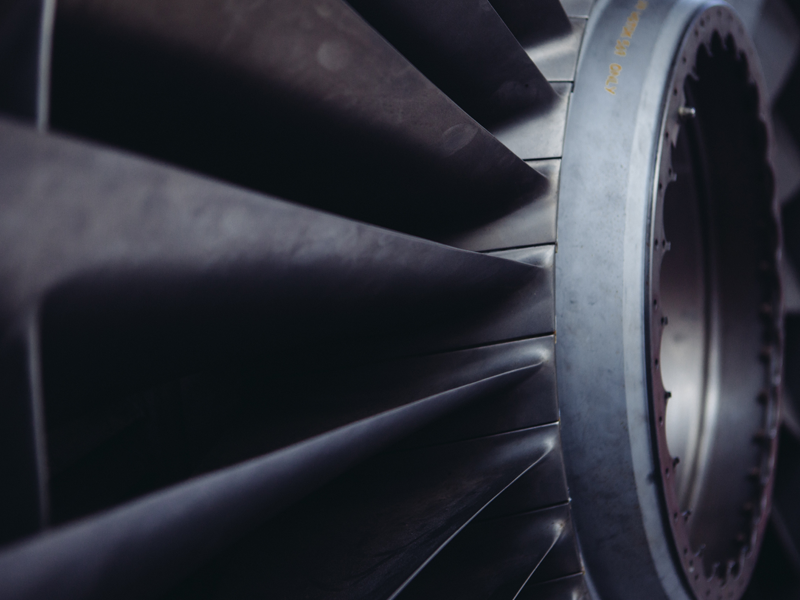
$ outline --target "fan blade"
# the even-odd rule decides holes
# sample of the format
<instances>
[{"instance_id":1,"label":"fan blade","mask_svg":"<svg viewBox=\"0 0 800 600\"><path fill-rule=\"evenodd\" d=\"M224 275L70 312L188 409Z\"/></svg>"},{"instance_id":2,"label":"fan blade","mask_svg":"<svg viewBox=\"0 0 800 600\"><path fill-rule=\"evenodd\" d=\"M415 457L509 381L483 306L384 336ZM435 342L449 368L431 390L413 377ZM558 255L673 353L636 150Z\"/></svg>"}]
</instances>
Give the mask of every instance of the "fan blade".
<instances>
[{"instance_id":1,"label":"fan blade","mask_svg":"<svg viewBox=\"0 0 800 600\"><path fill-rule=\"evenodd\" d=\"M534 46L571 33L571 25L563 6L559 0L540 0L533 2L526 0L490 0L495 9L524 47Z\"/></svg>"},{"instance_id":2,"label":"fan blade","mask_svg":"<svg viewBox=\"0 0 800 600\"><path fill-rule=\"evenodd\" d=\"M526 384L517 386L514 390L490 403L477 403L404 440L400 445L405 448L439 444L533 427L544 424L556 422L559 418L556 391L553 336L537 338L504 344L509 349L524 356L529 352L536 352L536 361L539 365L536 377L530 378ZM536 402L531 402L530 398L536 398Z\"/></svg>"},{"instance_id":3,"label":"fan blade","mask_svg":"<svg viewBox=\"0 0 800 600\"><path fill-rule=\"evenodd\" d=\"M45 525L47 518L47 474L43 431L44 419L42 412L40 380L37 361L38 345L35 326L30 319L26 319L17 328L2 331L4 341L0 345L0 389L4 390L0 404L0 478L4 483L4 493L0 495L0 510L9 517L0 521L0 543L8 542L38 530Z\"/></svg>"},{"instance_id":4,"label":"fan blade","mask_svg":"<svg viewBox=\"0 0 800 600\"><path fill-rule=\"evenodd\" d=\"M556 102L550 111L538 118L518 121L504 124L494 128L492 132L499 140L519 156L527 160L561 157L562 153L568 103L572 87L572 83L553 83L552 86L558 97ZM502 217L508 217L506 212Z\"/></svg>"},{"instance_id":5,"label":"fan blade","mask_svg":"<svg viewBox=\"0 0 800 600\"><path fill-rule=\"evenodd\" d=\"M520 382L533 368L523 367L399 406L234 467L203 476L82 522L27 541L0 554L0 593L7 599L58 597L68 599L149 597L163 591L192 569L210 558L221 548L312 490L337 476L365 458L418 428L472 400ZM89 573L84 567L87 563L95 565Z\"/></svg>"},{"instance_id":6,"label":"fan blade","mask_svg":"<svg viewBox=\"0 0 800 600\"><path fill-rule=\"evenodd\" d=\"M4 3L0 11L0 89L0 111L34 123L41 129L46 128L48 111L50 48L55 0L11 0Z\"/></svg>"},{"instance_id":7,"label":"fan blade","mask_svg":"<svg viewBox=\"0 0 800 600\"><path fill-rule=\"evenodd\" d=\"M570 17L575 17L588 18L594 2L594 0L560 0L566 14Z\"/></svg>"},{"instance_id":8,"label":"fan blade","mask_svg":"<svg viewBox=\"0 0 800 600\"><path fill-rule=\"evenodd\" d=\"M267 593L280 597L327 598L388 598L439 552L456 542L483 510L487 509L519 480L528 475L548 480L553 470L548 458L554 456L563 472L558 445L558 429L556 424L452 443L389 452L374 458L319 492L251 536L221 560L214 562L176 595L201 598L258 597ZM544 498L528 497L529 507ZM489 397L481 402L493 403ZM566 487L560 493L566 498Z\"/></svg>"},{"instance_id":9,"label":"fan blade","mask_svg":"<svg viewBox=\"0 0 800 600\"><path fill-rule=\"evenodd\" d=\"M549 82L562 81L574 81L578 56L587 19L583 18L570 18L571 30L568 34L545 44L532 45L526 48L528 56L538 67Z\"/></svg>"},{"instance_id":10,"label":"fan blade","mask_svg":"<svg viewBox=\"0 0 800 600\"><path fill-rule=\"evenodd\" d=\"M370 360L473 346L553 332L552 247L530 250L528 263L461 251L303 208L111 151L93 148L0 122L0 159L5 175L0 181L0 275L5 283L0 291L0 327L8 340L15 331L35 332L15 345L6 345L0 372L20 401L5 403L8 451L1 466L15 492L6 497L25 533L34 529L40 507L42 471L20 470L24 465L41 464L41 434L36 417L45 397L48 420L61 420L94 404L211 365L235 364L250 355L282 364L369 356Z\"/></svg>"},{"instance_id":11,"label":"fan blade","mask_svg":"<svg viewBox=\"0 0 800 600\"><path fill-rule=\"evenodd\" d=\"M535 201L544 180L435 87L342 0L273 0L259 4L231 3L221 0L164 2L127 0L110 4L66 0L58 4L54 44L52 126L140 152L263 191L365 221L433 239L464 232ZM554 241L530 238L526 245Z\"/></svg>"},{"instance_id":12,"label":"fan blade","mask_svg":"<svg viewBox=\"0 0 800 600\"><path fill-rule=\"evenodd\" d=\"M426 566L394 599L453 597L478 600L486 598L514 598L525 586L580 573L581 565L571 524L568 504L563 504L555 507L487 520L481 519L471 523Z\"/></svg>"},{"instance_id":13,"label":"fan blade","mask_svg":"<svg viewBox=\"0 0 800 600\"><path fill-rule=\"evenodd\" d=\"M589 600L591 596L586 585L583 574L577 574L552 581L538 584L526 585L519 593L514 600Z\"/></svg>"},{"instance_id":14,"label":"fan blade","mask_svg":"<svg viewBox=\"0 0 800 600\"><path fill-rule=\"evenodd\" d=\"M483 248L500 249L525 246L530 239L556 240L556 216L560 167L560 160L540 160L528 162L538 172L546 177L546 182L540 188L536 201L523 205L511 213L496 218L465 232L443 237L441 241L461 248ZM523 143L528 143L523 139Z\"/></svg>"},{"instance_id":15,"label":"fan blade","mask_svg":"<svg viewBox=\"0 0 800 600\"><path fill-rule=\"evenodd\" d=\"M454 0L418 1L386 0L376 2L365 0L347 0L360 14L428 78L469 114L490 130L497 124L545 112L557 99L549 84L529 58L517 40L487 0L469 5Z\"/></svg>"}]
</instances>

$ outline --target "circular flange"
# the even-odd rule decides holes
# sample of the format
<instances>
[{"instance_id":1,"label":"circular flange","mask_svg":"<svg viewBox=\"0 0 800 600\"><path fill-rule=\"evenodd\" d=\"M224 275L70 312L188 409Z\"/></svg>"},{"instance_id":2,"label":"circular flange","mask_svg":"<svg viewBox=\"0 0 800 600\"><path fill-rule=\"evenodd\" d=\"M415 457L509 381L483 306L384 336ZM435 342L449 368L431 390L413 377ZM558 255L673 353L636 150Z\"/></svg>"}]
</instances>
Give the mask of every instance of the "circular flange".
<instances>
[{"instance_id":1,"label":"circular flange","mask_svg":"<svg viewBox=\"0 0 800 600\"><path fill-rule=\"evenodd\" d=\"M736 598L743 593L755 563L768 514L777 441L777 408L780 379L780 291L778 283L778 229L768 149L768 124L756 54L734 12L723 7L709 7L695 15L674 62L661 131L649 243L648 340L650 399L664 501L676 552L688 582L697 597Z\"/></svg>"},{"instance_id":2,"label":"circular flange","mask_svg":"<svg viewBox=\"0 0 800 600\"><path fill-rule=\"evenodd\" d=\"M606 0L597 4L588 22L570 105L561 171L556 268L557 362L563 445L576 527L588 574L600 598L633 599L738 598L746 586L769 508L780 369L777 212L772 198L768 124L757 59L736 15L724 3L693 0ZM724 94L708 93L699 74L726 71L733 73L729 89L737 104L748 105L747 123L731 123L731 129L757 151L744 154L744 168L717 137L728 111ZM730 219L719 200L725 168L739 181L756 181L751 217ZM683 412L676 407L689 398L670 375L676 368L701 407ZM661 341L683 329L691 334L683 346ZM672 180L687 161L697 165L694 177ZM693 198L673 201L687 180L693 184ZM733 490L721 514L712 514L725 489ZM687 419L695 433L681 437L684 429L667 421ZM683 313L692 309L700 316L694 330ZM722 158L704 162L711 143ZM747 240L737 247L734 232L740 225ZM695 260L681 263L679 242ZM673 388L672 409L667 408L665 385ZM740 267L748 272L735 287L735 270ZM720 62L707 65L716 43ZM688 303L673 302L689 286ZM687 101L694 94L703 105ZM695 216L682 212L688 204Z\"/></svg>"}]
</instances>

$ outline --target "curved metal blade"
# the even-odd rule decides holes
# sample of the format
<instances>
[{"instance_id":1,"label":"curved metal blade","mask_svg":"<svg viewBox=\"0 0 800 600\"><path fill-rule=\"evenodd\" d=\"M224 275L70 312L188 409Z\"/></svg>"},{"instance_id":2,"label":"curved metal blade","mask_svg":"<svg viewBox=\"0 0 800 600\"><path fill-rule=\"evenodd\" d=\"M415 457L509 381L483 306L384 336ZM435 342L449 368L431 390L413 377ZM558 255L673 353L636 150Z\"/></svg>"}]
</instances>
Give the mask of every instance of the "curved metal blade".
<instances>
[{"instance_id":1,"label":"curved metal blade","mask_svg":"<svg viewBox=\"0 0 800 600\"><path fill-rule=\"evenodd\" d=\"M537 198L544 180L434 86L342 0L275 0L254 4L221 0L164 2L128 0L111 4L66 0L58 4L53 63L52 126L121 146L269 193L365 221L435 239L465 231L513 211Z\"/></svg>"},{"instance_id":2,"label":"curved metal blade","mask_svg":"<svg viewBox=\"0 0 800 600\"><path fill-rule=\"evenodd\" d=\"M39 129L46 128L48 116L51 38L55 5L55 0L11 0L0 6L0 83L0 111L36 124Z\"/></svg>"},{"instance_id":3,"label":"curved metal blade","mask_svg":"<svg viewBox=\"0 0 800 600\"><path fill-rule=\"evenodd\" d=\"M262 457L187 482L76 524L25 542L0 554L0 593L9 600L57 597L66 599L137 598L150 597L163 591L237 538L312 490L332 479L365 458L421 426L472 400L518 382L532 369L528 367L498 375L406 404L355 422Z\"/></svg>"},{"instance_id":4,"label":"curved metal blade","mask_svg":"<svg viewBox=\"0 0 800 600\"><path fill-rule=\"evenodd\" d=\"M0 126L0 163L4 165L0 209L0 325L4 340L0 375L9 390L9 401L0 404L6 451L0 469L15 492L4 496L5 507L20 527L4 536L9 539L40 526L39 512L46 512L43 463L43 409L56 420L102 400L207 366L235 363L245 356L296 358L302 363L333 356L388 357L466 347L553 332L552 261L526 263L457 250L296 206L118 153L85 146L3 122Z\"/></svg>"},{"instance_id":5,"label":"curved metal blade","mask_svg":"<svg viewBox=\"0 0 800 600\"><path fill-rule=\"evenodd\" d=\"M517 40L488 1L471 4L451 0L425 1L384 0L377 2L366 0L347 0L355 9L425 75L463 109L490 130L500 123L544 112L556 101L556 96L548 82L529 58Z\"/></svg>"}]
</instances>

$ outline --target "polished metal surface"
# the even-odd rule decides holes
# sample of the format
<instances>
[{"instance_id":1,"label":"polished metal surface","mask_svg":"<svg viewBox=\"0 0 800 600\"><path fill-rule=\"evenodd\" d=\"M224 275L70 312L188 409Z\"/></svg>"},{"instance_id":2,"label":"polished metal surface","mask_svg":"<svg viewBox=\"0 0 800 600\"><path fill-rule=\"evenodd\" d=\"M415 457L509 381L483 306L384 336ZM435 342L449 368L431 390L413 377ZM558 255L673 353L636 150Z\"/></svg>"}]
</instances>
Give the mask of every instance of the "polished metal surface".
<instances>
[{"instance_id":1,"label":"polished metal surface","mask_svg":"<svg viewBox=\"0 0 800 600\"><path fill-rule=\"evenodd\" d=\"M58 4L53 42L51 116L52 128L123 148L285 199L429 239L469 232L473 227L535 201L541 178L419 71L343 0L324 0L323 4L276 0L260 4L234 3L218 0L200 5L191 0L166 3L138 1L96 4L67 0ZM535 133L536 138L548 139L549 131ZM559 155L547 154L524 158L548 158Z\"/></svg>"},{"instance_id":2,"label":"polished metal surface","mask_svg":"<svg viewBox=\"0 0 800 600\"><path fill-rule=\"evenodd\" d=\"M556 102L545 112L530 118L522 119L503 124L492 129L491 133L518 156L526 160L534 160L560 157L562 154L565 126L572 84L568 83L557 82L551 84L558 97Z\"/></svg>"},{"instance_id":3,"label":"polished metal surface","mask_svg":"<svg viewBox=\"0 0 800 600\"><path fill-rule=\"evenodd\" d=\"M455 0L130 1L32 0L0 8L0 86L0 109L46 131L0 121L0 480L10 491L0 498L0 596L19 599L100 598L223 600L265 596L318 599L701 600L741 595L765 527L775 454L780 342L772 215L752 214L717 227L702 184L707 165L687 157L724 98L702 99L702 47L721 61L733 46L714 47L710 33L737 21L714 0L480 0L467 6ZM776 60L770 65L773 97L790 79L792 29L781 1L738 3ZM760 153L772 140L747 114L730 130L751 132L747 145L756 152L722 193L727 199L747 195L764 171ZM794 557L800 521L783 509L770 525ZM789 153L777 185L781 195L794 190ZM784 485L779 499L791 507L793 487ZM800 461L780 464L789 482ZM748 47L742 30L731 31L739 49ZM747 85L730 95L752 101ZM787 411L783 436L797 429ZM669 94L682 81L695 92Z\"/></svg>"},{"instance_id":4,"label":"polished metal surface","mask_svg":"<svg viewBox=\"0 0 800 600\"><path fill-rule=\"evenodd\" d=\"M453 591L453 572L474 565L457 585L463 598L496 592L547 597L584 595L585 587L571 516L559 436L555 373L554 297L555 221L563 130L571 83L547 83L520 43L554 40L572 29L557 0L533 4L501 0L463 12L454 2L360 4L362 16L338 0L99 5L65 0L56 14L53 55L52 127L74 138L1 123L3 306L0 388L15 401L0 404L0 474L15 492L3 496L0 594L5 598L246 597L252 593L314 598L381 598ZM526 123L526 165L478 122L496 129ZM408 232L478 251L481 255L408 236ZM321 207L359 222L315 210Z\"/></svg>"},{"instance_id":5,"label":"polished metal surface","mask_svg":"<svg viewBox=\"0 0 800 600\"><path fill-rule=\"evenodd\" d=\"M487 350L471 350L466 354L484 354L476 369L461 373L469 378L487 372L500 372L479 381L449 389L439 380L435 362L451 357L433 357L395 366L393 376L408 381L410 374L427 373L402 391L392 390L399 405L371 415L260 456L185 482L82 522L75 523L5 550L0 557L0 590L4 598L13 599L53 597L74 598L142 597L164 592L194 569L278 512L398 439L464 404L488 400L539 371L536 361L542 359L533 343L527 346L528 365L503 373L508 360L518 360L518 353L504 351L502 346ZM388 536L387 526L378 527L387 537L375 537L375 543L385 546L390 539L397 545L393 561L360 582L365 595L400 584L427 555L426 546L442 544L489 502L529 470L539 467L557 442L557 426L552 426L433 449L408 450L393 461L427 463L427 476L405 481L406 498L395 492L393 512L406 511L405 519L415 518L417 527L432 531L408 547L396 536ZM258 571L276 587L307 587L303 597L312 597L313 580L292 581L291 573L278 568L268 574ZM425 509L426 498L439 498L438 521L446 521L446 528L431 525L432 514ZM352 506L359 527L367 527L364 505L370 506L366 489L359 504ZM367 379L380 384L368 397L379 398L387 373L373 374L366 370ZM353 529L340 529L340 521L332 518L327 527L346 537ZM548 488L563 498L567 493L562 476L561 485ZM327 388L327 402L342 402L332 387ZM374 468L371 476L362 478L373 491L377 488ZM432 389L445 390L428 397L419 397L420 389ZM375 556L368 552L359 559L374 568ZM396 473L399 465L383 465L377 472ZM465 479L462 471L471 468L482 476ZM316 566L310 557L303 561L306 573ZM318 529L313 533L319 543L326 536ZM350 544L357 547L363 543L357 534ZM549 477L551 484L559 483L557 461L555 478ZM88 560L95 566L91 571L81 568ZM161 540L157 552L152 546L153 539ZM472 461L464 464L463 456L471 454ZM398 475L393 484L400 485L404 478ZM442 455L445 464L433 467ZM379 521L385 515L378 511L374 518ZM455 494L452 485L460 486L461 493Z\"/></svg>"},{"instance_id":6,"label":"polished metal surface","mask_svg":"<svg viewBox=\"0 0 800 600\"><path fill-rule=\"evenodd\" d=\"M574 79L578 55L586 24L586 18L570 18L571 30L563 36L543 43L537 43L526 48L529 57L538 67L548 81L570 81Z\"/></svg>"},{"instance_id":7,"label":"polished metal surface","mask_svg":"<svg viewBox=\"0 0 800 600\"><path fill-rule=\"evenodd\" d=\"M694 19L675 61L660 139L661 145L652 212L648 298L650 385L661 478L675 547L686 577L698 598L722 591L727 597L740 597L749 582L763 537L770 509L776 455L782 357L778 219L770 160L772 153L767 90L753 45L733 12L724 8L709 8Z\"/></svg>"},{"instance_id":8,"label":"polished metal surface","mask_svg":"<svg viewBox=\"0 0 800 600\"><path fill-rule=\"evenodd\" d=\"M379 1L349 0L350 4L380 33L428 78L457 104L490 131L499 124L544 112L558 99L541 71L542 66L530 60L510 29L487 0L468 5L452 0L439 2L390 0Z\"/></svg>"},{"instance_id":9,"label":"polished metal surface","mask_svg":"<svg viewBox=\"0 0 800 600\"><path fill-rule=\"evenodd\" d=\"M683 507L683 512L671 510L680 488L693 488L688 475L674 488L672 473L686 466L665 455L664 390L658 386L663 358L665 380L675 388L669 440L689 457L700 456L707 405L697 404L698 392L706 386L709 323L706 264L697 254L706 243L691 188L681 190L680 172L672 189L677 197L669 211L680 211L681 230L675 229L675 263L669 264L669 236L657 235L652 228L661 220L654 197L673 180L673 171L660 172L662 131L674 141L680 117L684 122L701 121L701 109L693 120L690 102L671 103L675 73L689 71L701 39L709 43L713 30L744 40L744 28L723 4L696 2L624 2L612 0L595 5L584 40L569 114L562 166L558 218L558 251L556 263L557 366L565 459L577 530L587 569L601 598L708 598L713 592L740 597L753 561L727 571L726 586L708 570L703 577L695 566L699 544L683 544L682 523L711 524L704 531L721 545L734 543L741 529L724 515L693 513L704 505ZM742 450L736 456L756 454L747 469L759 466L758 456L770 457L769 411L757 402L759 391L775 374L775 360L767 370L758 358L763 349L744 329L729 325L720 339L724 348L738 347L753 360L738 374L727 368L722 374L728 394L739 385L747 404L716 421L721 435ZM766 289L771 317L756 311L742 322L759 327L779 312L769 283L767 289L753 283L755 271L739 291L726 287L726 293L743 299ZM731 262L722 268L730 273L736 263L748 269L762 256L749 245L738 250L732 237L723 240ZM740 473L730 465L701 474L699 479L724 491L723 473ZM775 232L770 200L755 200L766 212L767 229ZM768 427L755 437L734 425L737 420L755 428ZM740 171L758 170L764 176L764 154ZM650 265L666 251L663 279ZM757 524L749 551L755 556L763 519ZM767 245L766 262L774 266L776 247ZM757 62L748 48L746 54L757 80ZM665 298L651 291L660 283L666 284ZM767 483L761 488L769 498L769 474L760 470ZM732 115L723 102L718 112L721 118ZM675 329L672 316L660 311L670 303L674 310ZM727 127L751 136L752 129ZM765 152L765 141L749 144ZM777 281L774 267L765 277ZM660 345L661 328L669 340ZM754 120L766 118L754 108ZM748 482L742 471L741 486Z\"/></svg>"},{"instance_id":10,"label":"polished metal surface","mask_svg":"<svg viewBox=\"0 0 800 600\"><path fill-rule=\"evenodd\" d=\"M521 206L516 210L473 228L467 232L449 237L441 241L458 247L471 248L487 248L498 249L527 246L533 242L537 244L554 243L556 238L556 216L560 163L558 159L526 161L530 166L545 178L540 185L536 195L536 200Z\"/></svg>"},{"instance_id":11,"label":"polished metal surface","mask_svg":"<svg viewBox=\"0 0 800 600\"><path fill-rule=\"evenodd\" d=\"M569 18L560 0L539 0L535 2L529 2L522 0L490 0L493 6L507 24L509 28L524 48L537 43L544 43L568 34L571 30Z\"/></svg>"},{"instance_id":12,"label":"polished metal surface","mask_svg":"<svg viewBox=\"0 0 800 600\"><path fill-rule=\"evenodd\" d=\"M589 17L594 1L595 0L562 0L561 3L567 15L571 17Z\"/></svg>"},{"instance_id":13,"label":"polished metal surface","mask_svg":"<svg viewBox=\"0 0 800 600\"><path fill-rule=\"evenodd\" d=\"M49 115L51 44L55 10L55 0L10 0L0 8L0 75L3 84L0 88L0 111L33 123L42 131L46 128Z\"/></svg>"}]
</instances>

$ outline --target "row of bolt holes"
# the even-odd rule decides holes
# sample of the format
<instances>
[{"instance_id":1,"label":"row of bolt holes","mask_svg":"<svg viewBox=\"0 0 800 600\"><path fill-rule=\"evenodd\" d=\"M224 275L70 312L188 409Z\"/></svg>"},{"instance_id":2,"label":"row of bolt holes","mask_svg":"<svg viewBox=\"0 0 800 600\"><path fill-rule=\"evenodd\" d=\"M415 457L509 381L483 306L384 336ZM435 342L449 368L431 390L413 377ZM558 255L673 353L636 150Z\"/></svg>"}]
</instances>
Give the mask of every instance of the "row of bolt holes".
<instances>
[{"instance_id":1,"label":"row of bolt holes","mask_svg":"<svg viewBox=\"0 0 800 600\"><path fill-rule=\"evenodd\" d=\"M689 573L694 572L694 560L689 558L688 563ZM691 511L684 511L683 516L686 521L691 514ZM665 473L666 478L670 478L670 470L667 466ZM654 362L656 370L659 368L659 360L656 358ZM673 95L677 96L678 92L678 88L673 88ZM666 240L662 240L662 249L666 249ZM659 416L659 425L663 425L663 416ZM676 511L673 515L673 519L677 522L678 514ZM711 594L711 589L706 589L706 595L708 598ZM705 26L705 20L701 19L700 24L701 28ZM657 299L653 299L654 308L658 307ZM694 576L695 581L698 581L700 576L698 572ZM684 548L684 557L689 553L688 548ZM682 61L685 65L688 59L683 56ZM670 179L672 178L673 172L671 168L669 170ZM661 181L659 184L659 190L664 189ZM665 131L665 138L669 139L669 133ZM732 590L728 595L729 599L733 597ZM718 600L722 600L723 596L718 594ZM694 35L699 36L699 30L696 30ZM658 248L658 242L657 240L654 247ZM717 16L721 16L721 11L719 11ZM741 579L737 582L741 585ZM665 324L663 320L661 324Z\"/></svg>"},{"instance_id":2,"label":"row of bolt holes","mask_svg":"<svg viewBox=\"0 0 800 600\"><path fill-rule=\"evenodd\" d=\"M690 573L694 573L694 560L690 558L688 561L688 569ZM689 516L691 516L691 511L687 510L680 514L684 517L684 521L688 521ZM665 467L665 478L670 479L670 467ZM661 245L662 249L667 250L667 243L665 239L661 239ZM654 298L653 303L654 310L658 308L658 300ZM673 520L677 521L679 514L678 512L673 512ZM657 357L654 361L655 368L659 369L659 361ZM700 573L695 573L693 580L698 581L700 577ZM663 425L663 416L659 416L659 425ZM707 597L711 595L711 589L707 589L705 594ZM678 465L679 459L674 459L673 467ZM688 555L689 550L685 546L684 551L684 556ZM662 317L661 324L666 326L666 320ZM659 244L657 239L653 247L658 248ZM729 592L728 597L733 597L733 591ZM670 396L669 392L665 392L666 399ZM722 600L723 596L718 594L718 600ZM672 170L670 167L669 172L672 176ZM658 188L662 188L661 183ZM741 584L741 580L737 582Z\"/></svg>"}]
</instances>

